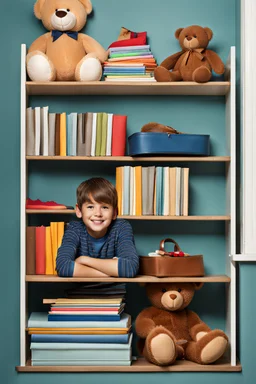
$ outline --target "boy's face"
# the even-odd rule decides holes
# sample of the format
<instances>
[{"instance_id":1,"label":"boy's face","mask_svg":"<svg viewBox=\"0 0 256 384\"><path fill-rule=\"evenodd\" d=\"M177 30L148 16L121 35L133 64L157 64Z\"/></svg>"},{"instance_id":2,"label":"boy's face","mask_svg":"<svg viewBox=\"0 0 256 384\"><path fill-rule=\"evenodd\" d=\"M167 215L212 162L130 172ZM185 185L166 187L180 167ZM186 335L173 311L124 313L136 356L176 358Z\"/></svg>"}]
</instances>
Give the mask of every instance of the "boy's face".
<instances>
[{"instance_id":1,"label":"boy's face","mask_svg":"<svg viewBox=\"0 0 256 384\"><path fill-rule=\"evenodd\" d=\"M97 203L91 196L91 202L85 202L82 206L81 211L76 204L76 214L78 218L82 218L83 221L86 226L88 232L91 236L95 238L99 238L103 237L106 233L108 228L112 221L117 218L117 213L112 206L106 203Z\"/></svg>"}]
</instances>

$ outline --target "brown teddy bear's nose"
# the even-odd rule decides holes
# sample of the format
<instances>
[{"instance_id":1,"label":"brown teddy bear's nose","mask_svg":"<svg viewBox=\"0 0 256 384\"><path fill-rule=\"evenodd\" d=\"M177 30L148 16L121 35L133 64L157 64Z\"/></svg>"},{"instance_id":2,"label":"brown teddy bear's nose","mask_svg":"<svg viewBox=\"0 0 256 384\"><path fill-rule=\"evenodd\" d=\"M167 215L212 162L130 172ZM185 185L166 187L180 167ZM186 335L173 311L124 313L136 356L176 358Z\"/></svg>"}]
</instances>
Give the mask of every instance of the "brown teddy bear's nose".
<instances>
[{"instance_id":1,"label":"brown teddy bear's nose","mask_svg":"<svg viewBox=\"0 0 256 384\"><path fill-rule=\"evenodd\" d=\"M193 37L189 36L187 38L188 41L192 40L192 38Z\"/></svg>"},{"instance_id":2,"label":"brown teddy bear's nose","mask_svg":"<svg viewBox=\"0 0 256 384\"><path fill-rule=\"evenodd\" d=\"M173 300L174 300L178 297L174 294L170 294L170 298Z\"/></svg>"},{"instance_id":3,"label":"brown teddy bear's nose","mask_svg":"<svg viewBox=\"0 0 256 384\"><path fill-rule=\"evenodd\" d=\"M56 16L62 18L66 16L67 14L67 12L63 11L56 11Z\"/></svg>"}]
</instances>

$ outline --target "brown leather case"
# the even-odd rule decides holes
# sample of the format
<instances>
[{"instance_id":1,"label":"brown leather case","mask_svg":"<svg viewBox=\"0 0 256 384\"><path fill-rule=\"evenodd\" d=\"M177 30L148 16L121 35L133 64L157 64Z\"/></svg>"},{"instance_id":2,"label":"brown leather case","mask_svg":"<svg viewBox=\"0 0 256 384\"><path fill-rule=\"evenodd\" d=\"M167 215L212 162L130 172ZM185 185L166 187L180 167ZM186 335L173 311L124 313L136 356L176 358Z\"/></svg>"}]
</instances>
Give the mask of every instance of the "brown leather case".
<instances>
[{"instance_id":1,"label":"brown leather case","mask_svg":"<svg viewBox=\"0 0 256 384\"><path fill-rule=\"evenodd\" d=\"M185 277L197 277L204 276L204 270L203 255L193 255L181 257L172 257L165 255L163 256L140 256L140 269L139 274L143 275L147 275L159 277L172 277L176 276ZM181 251L179 245L172 239L168 238L161 241L159 249L167 254L164 249L165 242L171 242L175 244L174 249L176 251Z\"/></svg>"}]
</instances>

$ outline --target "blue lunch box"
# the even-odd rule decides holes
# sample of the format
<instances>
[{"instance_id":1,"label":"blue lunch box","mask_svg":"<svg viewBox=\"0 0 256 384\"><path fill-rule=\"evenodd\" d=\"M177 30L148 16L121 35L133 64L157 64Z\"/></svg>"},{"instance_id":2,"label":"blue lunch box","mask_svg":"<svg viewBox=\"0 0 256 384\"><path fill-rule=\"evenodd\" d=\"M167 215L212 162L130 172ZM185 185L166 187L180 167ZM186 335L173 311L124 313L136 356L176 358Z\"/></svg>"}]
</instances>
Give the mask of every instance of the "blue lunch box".
<instances>
[{"instance_id":1,"label":"blue lunch box","mask_svg":"<svg viewBox=\"0 0 256 384\"><path fill-rule=\"evenodd\" d=\"M180 155L193 156L191 155L200 156L209 156L210 152L210 146L209 141L210 135L192 134L174 134L159 132L138 132L133 134L128 137L129 153L127 153L131 156L150 155Z\"/></svg>"}]
</instances>

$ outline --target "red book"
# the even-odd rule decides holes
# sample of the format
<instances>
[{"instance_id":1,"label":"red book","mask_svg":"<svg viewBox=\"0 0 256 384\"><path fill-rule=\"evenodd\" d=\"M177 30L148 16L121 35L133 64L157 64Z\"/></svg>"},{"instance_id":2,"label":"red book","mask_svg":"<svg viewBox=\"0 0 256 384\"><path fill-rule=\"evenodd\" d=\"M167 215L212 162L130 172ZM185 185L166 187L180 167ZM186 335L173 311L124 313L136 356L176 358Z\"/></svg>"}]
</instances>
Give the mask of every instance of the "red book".
<instances>
[{"instance_id":1,"label":"red book","mask_svg":"<svg viewBox=\"0 0 256 384\"><path fill-rule=\"evenodd\" d=\"M45 242L46 232L46 228L43 226L39 226L41 227L36 227L36 274L45 274L46 255L45 248L46 240Z\"/></svg>"},{"instance_id":2,"label":"red book","mask_svg":"<svg viewBox=\"0 0 256 384\"><path fill-rule=\"evenodd\" d=\"M141 32L135 33L137 32L131 32L131 38L129 39L118 40L110 44L111 45L107 48L117 47L132 46L142 45L146 45L147 43L147 32Z\"/></svg>"},{"instance_id":3,"label":"red book","mask_svg":"<svg viewBox=\"0 0 256 384\"><path fill-rule=\"evenodd\" d=\"M126 140L126 136L127 116L125 115L113 115L112 128L112 156L124 156L125 154Z\"/></svg>"}]
</instances>

